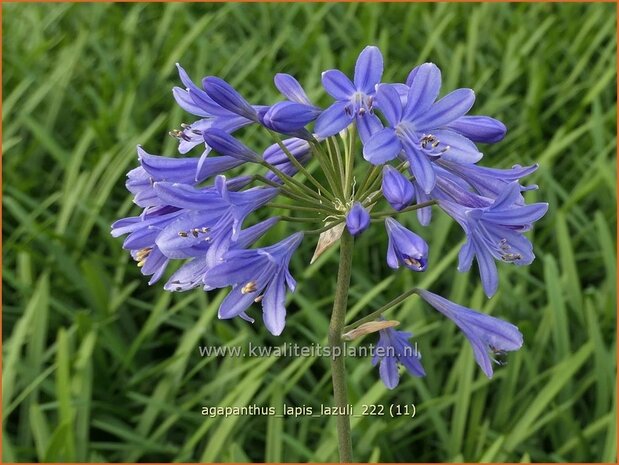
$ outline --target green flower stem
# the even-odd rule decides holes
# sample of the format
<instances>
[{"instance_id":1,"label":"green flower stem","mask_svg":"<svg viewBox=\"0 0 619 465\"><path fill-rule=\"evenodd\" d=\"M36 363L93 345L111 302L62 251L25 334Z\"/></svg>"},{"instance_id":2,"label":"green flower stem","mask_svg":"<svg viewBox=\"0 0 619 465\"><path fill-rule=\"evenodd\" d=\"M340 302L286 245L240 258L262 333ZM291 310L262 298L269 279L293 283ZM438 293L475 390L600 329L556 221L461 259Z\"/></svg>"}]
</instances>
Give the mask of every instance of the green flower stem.
<instances>
[{"instance_id":1,"label":"green flower stem","mask_svg":"<svg viewBox=\"0 0 619 465\"><path fill-rule=\"evenodd\" d=\"M416 210L427 207L437 204L437 200L431 200L410 206L398 211L394 210L390 211L383 211L372 213L371 216L373 218L383 218L387 216L395 216L395 215Z\"/></svg>"},{"instance_id":2,"label":"green flower stem","mask_svg":"<svg viewBox=\"0 0 619 465\"><path fill-rule=\"evenodd\" d=\"M402 294L390 302L385 305L381 307L377 310L349 325L343 328L343 333L348 332L356 328L365 323L375 321L379 317L386 311L396 306L405 300L412 295L418 292L417 287Z\"/></svg>"},{"instance_id":3,"label":"green flower stem","mask_svg":"<svg viewBox=\"0 0 619 465\"><path fill-rule=\"evenodd\" d=\"M338 175L335 170L334 166L329 158L322 150L319 144L312 144L314 157L318 160L318 162L324 173L328 183L333 192L337 195L338 193L338 188L339 184L335 181L338 179ZM328 139L327 142L328 145Z\"/></svg>"},{"instance_id":4,"label":"green flower stem","mask_svg":"<svg viewBox=\"0 0 619 465\"><path fill-rule=\"evenodd\" d=\"M331 151L331 157L333 166L337 167L338 173L338 179L343 180L345 171L344 166L343 160L339 146L338 140L332 136L331 138L327 139L327 143L331 143L336 151Z\"/></svg>"},{"instance_id":5,"label":"green flower stem","mask_svg":"<svg viewBox=\"0 0 619 465\"><path fill-rule=\"evenodd\" d=\"M371 185L382 170L382 166L375 166L367 172L366 176L359 189L356 197L361 200L369 190L369 186Z\"/></svg>"},{"instance_id":6,"label":"green flower stem","mask_svg":"<svg viewBox=\"0 0 619 465\"><path fill-rule=\"evenodd\" d=\"M348 401L345 366L344 343L342 339L343 328L345 320L352 265L352 255L354 241L352 235L345 229L340 240L340 258L334 304L330 322L328 339L332 354L338 352L338 357L332 356L331 363L335 406L341 411L345 411ZM336 420L340 462L353 462L350 420L349 415L337 415Z\"/></svg>"},{"instance_id":7,"label":"green flower stem","mask_svg":"<svg viewBox=\"0 0 619 465\"><path fill-rule=\"evenodd\" d=\"M299 172L303 173L310 182L321 192L327 197L331 200L335 200L334 195L319 182L296 158L294 155L292 155L279 136L275 132L268 130L269 132L276 141L278 145L286 155L292 164L296 167Z\"/></svg>"},{"instance_id":8,"label":"green flower stem","mask_svg":"<svg viewBox=\"0 0 619 465\"><path fill-rule=\"evenodd\" d=\"M278 208L290 210L296 210L314 212L323 214L328 215L339 213L330 207L314 207L288 204L272 203L268 203L266 207L273 208Z\"/></svg>"},{"instance_id":9,"label":"green flower stem","mask_svg":"<svg viewBox=\"0 0 619 465\"><path fill-rule=\"evenodd\" d=\"M282 195L291 199L309 204L314 205L317 198L308 196L302 191L295 191L276 182L270 180L260 175L253 175L253 179L263 183L270 186L278 189Z\"/></svg>"},{"instance_id":10,"label":"green flower stem","mask_svg":"<svg viewBox=\"0 0 619 465\"><path fill-rule=\"evenodd\" d=\"M327 155L320 144L311 144L314 148L314 152L321 165L331 187L336 195L342 196L343 192L341 188L341 175L340 178L336 172L335 165L333 162L333 156ZM333 154L329 145L329 138L326 142L329 153Z\"/></svg>"},{"instance_id":11,"label":"green flower stem","mask_svg":"<svg viewBox=\"0 0 619 465\"><path fill-rule=\"evenodd\" d=\"M277 215L278 218L282 221L298 223L322 223L323 219L316 217L293 217L289 216Z\"/></svg>"},{"instance_id":12,"label":"green flower stem","mask_svg":"<svg viewBox=\"0 0 619 465\"><path fill-rule=\"evenodd\" d=\"M322 201L322 196L307 186L293 178L287 175L277 168L266 161L262 160L261 164L270 170L275 174L282 180L283 180L290 189L295 189L299 192L303 192L308 195L312 197L318 201Z\"/></svg>"},{"instance_id":13,"label":"green flower stem","mask_svg":"<svg viewBox=\"0 0 619 465\"><path fill-rule=\"evenodd\" d=\"M349 128L347 133L347 137L349 144L347 147L347 152L346 157L347 161L346 172L345 191L345 195L346 199L349 199L351 195L354 166L355 151L356 133L355 126L353 123Z\"/></svg>"}]
</instances>

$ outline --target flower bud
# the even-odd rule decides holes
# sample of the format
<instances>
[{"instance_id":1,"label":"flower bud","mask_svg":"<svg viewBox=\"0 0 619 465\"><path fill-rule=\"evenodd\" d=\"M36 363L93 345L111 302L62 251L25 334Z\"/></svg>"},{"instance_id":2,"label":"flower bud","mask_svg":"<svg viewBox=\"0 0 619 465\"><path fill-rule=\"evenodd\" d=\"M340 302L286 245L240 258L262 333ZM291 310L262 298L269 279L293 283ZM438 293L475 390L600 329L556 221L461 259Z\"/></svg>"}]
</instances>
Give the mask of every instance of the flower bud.
<instances>
[{"instance_id":1,"label":"flower bud","mask_svg":"<svg viewBox=\"0 0 619 465\"><path fill-rule=\"evenodd\" d=\"M383 169L382 191L386 199L395 210L399 211L411 204L414 198L415 192L411 183L404 175L394 168L389 165L385 165Z\"/></svg>"},{"instance_id":2,"label":"flower bud","mask_svg":"<svg viewBox=\"0 0 619 465\"><path fill-rule=\"evenodd\" d=\"M428 247L426 243L423 239L406 228L392 218L386 218L385 224L388 235L387 265L393 269L397 269L401 264L414 271L424 271L427 266Z\"/></svg>"},{"instance_id":3,"label":"flower bud","mask_svg":"<svg viewBox=\"0 0 619 465\"><path fill-rule=\"evenodd\" d=\"M366 209L358 202L355 202L353 206L346 216L346 224L349 231L354 237L360 234L369 227L370 223L370 216Z\"/></svg>"}]
</instances>

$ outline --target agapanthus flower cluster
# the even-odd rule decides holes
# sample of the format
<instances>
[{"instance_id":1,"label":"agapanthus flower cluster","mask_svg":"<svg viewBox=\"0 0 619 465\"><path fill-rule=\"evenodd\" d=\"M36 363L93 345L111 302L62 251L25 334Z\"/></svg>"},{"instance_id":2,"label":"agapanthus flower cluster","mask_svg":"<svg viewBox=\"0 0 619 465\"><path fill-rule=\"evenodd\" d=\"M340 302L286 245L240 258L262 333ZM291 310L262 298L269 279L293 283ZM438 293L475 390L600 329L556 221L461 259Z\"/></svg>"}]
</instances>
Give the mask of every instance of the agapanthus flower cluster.
<instances>
[{"instance_id":1,"label":"agapanthus flower cluster","mask_svg":"<svg viewBox=\"0 0 619 465\"><path fill-rule=\"evenodd\" d=\"M198 119L169 133L178 140L179 159L153 155L138 147L139 166L128 173L127 187L142 210L140 215L119 220L112 225L113 236L127 235L123 244L152 284L162 278L170 262L182 262L163 287L168 291L181 292L200 287L206 290L230 288L219 310L219 319L240 317L253 323L254 307L260 306L265 327L276 336L285 328L287 293L294 291L296 283L288 268L292 257L304 239L318 243L317 254L344 234L359 235L373 225L384 225L389 241L383 245L386 263L391 269L406 268L405 272L424 272L429 266L427 241L403 225L414 210L422 226L430 224L432 206L437 206L459 223L467 240L460 251L458 270L467 271L475 260L488 298L495 294L499 282L496 261L525 266L534 260L531 242L523 235L548 210L545 203L526 204L522 192L537 187L521 185L520 179L536 170L537 165L498 170L477 165L483 155L476 144L499 142L507 130L501 122L490 117L468 115L476 99L472 89L457 89L441 97L441 71L431 62L413 68L404 83L382 83L383 58L378 47L368 46L359 54L351 80L345 72L335 69L322 72L322 85L333 101L325 108L311 101L298 81L292 75L277 73L273 81L283 100L270 105L252 105L236 89L219 77L207 76L197 85L178 64L182 87L172 89L177 104ZM469 341L482 371L489 377L493 375L492 360L496 355L522 347L522 335L512 324L455 304L426 290L415 291L422 299L455 323ZM399 363L417 377L425 373L418 356L409 352L411 334L388 327L379 331L379 346L392 350L374 358L383 381L390 388L397 386ZM270 145L259 147L241 142L243 127L261 127ZM264 243L264 236L279 221L289 225L290 235L274 243ZM202 152L196 157L184 156L193 151Z\"/></svg>"}]
</instances>

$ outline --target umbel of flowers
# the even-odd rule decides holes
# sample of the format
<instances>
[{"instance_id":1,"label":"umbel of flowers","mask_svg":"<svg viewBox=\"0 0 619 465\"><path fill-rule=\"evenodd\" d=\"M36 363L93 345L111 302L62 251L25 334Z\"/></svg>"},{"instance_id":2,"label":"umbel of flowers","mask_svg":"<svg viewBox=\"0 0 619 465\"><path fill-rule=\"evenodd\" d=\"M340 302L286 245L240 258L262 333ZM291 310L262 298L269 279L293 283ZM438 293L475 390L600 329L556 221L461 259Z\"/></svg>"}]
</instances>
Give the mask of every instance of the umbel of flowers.
<instances>
[{"instance_id":1,"label":"umbel of flowers","mask_svg":"<svg viewBox=\"0 0 619 465\"><path fill-rule=\"evenodd\" d=\"M337 287L329 335L330 344L342 344L342 337L378 332L378 346L384 349L371 362L379 367L380 378L391 390L398 384L400 363L412 376L424 376L424 368L410 345L411 333L397 330L381 317L389 305L344 328L354 237L371 227L385 227L389 240L384 246L386 263L391 269L405 268L415 273L428 269L428 243L416 232L409 230L396 219L415 212L422 226L430 224L433 205L443 210L462 227L466 240L460 251L458 271L467 271L475 260L485 293L491 298L499 284L496 261L522 266L533 262L532 243L523 235L548 209L545 203L526 204L522 192L537 186L522 186L519 180L535 171L538 165L502 169L479 166L482 155L476 143L496 143L504 137L507 128L492 117L468 115L476 98L472 89L456 89L439 98L442 72L431 62L413 68L403 83L382 83L383 58L378 47L368 46L359 54L352 78L336 68L322 73L322 85L333 101L326 109L313 103L297 80L288 74L275 74L274 83L284 99L271 105L251 104L222 78L207 76L197 85L178 64L182 87L174 87L173 94L178 106L198 119L171 132L182 155L199 150L199 156L167 157L150 154L138 146L139 166L128 173L127 186L142 214L118 220L112 226L112 236L126 235L124 245L151 284L161 279L171 260L182 263L163 286L167 291L180 292L200 287L206 291L223 288L230 289L219 309L219 319L239 317L253 323L260 308L266 329L277 336L286 328L286 293L294 291L296 283L289 269L290 259L304 239L319 243L315 255L339 240L340 258ZM394 305L414 293L453 322L470 342L477 362L487 377L492 377L494 356L521 348L523 337L514 324L461 306L427 290L412 289L394 301ZM249 147L237 138L238 130L252 125L262 127L274 143L267 147ZM291 234L270 246L252 246L277 222L288 222ZM342 358L332 365L336 404L346 401ZM338 421L341 460L351 460L348 418ZM243 175L249 163L258 166L248 172L261 174Z\"/></svg>"}]
</instances>

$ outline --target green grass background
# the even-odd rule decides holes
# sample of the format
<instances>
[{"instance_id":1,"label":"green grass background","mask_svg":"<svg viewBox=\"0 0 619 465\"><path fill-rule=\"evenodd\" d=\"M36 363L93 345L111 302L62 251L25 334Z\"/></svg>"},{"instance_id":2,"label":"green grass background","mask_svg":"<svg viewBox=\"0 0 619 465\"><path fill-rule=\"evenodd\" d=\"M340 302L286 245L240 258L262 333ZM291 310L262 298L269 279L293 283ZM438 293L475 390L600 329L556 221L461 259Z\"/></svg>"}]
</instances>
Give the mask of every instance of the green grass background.
<instances>
[{"instance_id":1,"label":"green grass background","mask_svg":"<svg viewBox=\"0 0 619 465\"><path fill-rule=\"evenodd\" d=\"M510 127L505 141L484 148L486 166L506 167L538 161L542 166L530 180L542 187L527 198L551 203L548 213L531 234L538 259L528 269L500 265L501 291L490 301L483 296L476 270L461 275L454 269L463 234L449 218L437 212L430 228L419 228L413 215L405 221L431 242L431 265L427 273L391 272L384 263L386 241L381 226L363 234L355 252L350 314L362 316L415 284L520 325L526 345L489 382L474 362L471 349L453 325L413 297L390 315L414 332L428 376L417 380L405 374L397 390L385 390L368 359L348 359L350 398L355 405L416 403L416 418L353 418L355 459L362 461L616 461L616 318L616 137L616 5L610 4L18 4L3 3L3 461L328 461L338 459L333 418L230 417L209 419L200 415L202 406L330 404L331 392L327 358L199 358L197 346L325 342L337 261L336 249L308 267L313 241L305 241L291 266L300 286L291 299L285 335L275 339L259 324L216 320L216 310L224 294L195 291L171 296L160 284L150 287L108 229L113 220L137 212L124 188L125 172L136 165L135 146L141 142L149 152L175 156L175 142L166 131L192 119L174 104L170 89L179 82L173 64L180 61L195 79L208 74L223 76L254 102L271 102L278 98L271 80L276 71L294 73L317 102L328 102L320 87L320 71L336 66L351 73L357 53L368 43L380 45L386 59L386 80L404 79L412 66L431 60L443 68L444 92L459 86L477 89L475 113L495 115ZM288 227L282 226L272 237L280 237Z\"/></svg>"}]
</instances>

